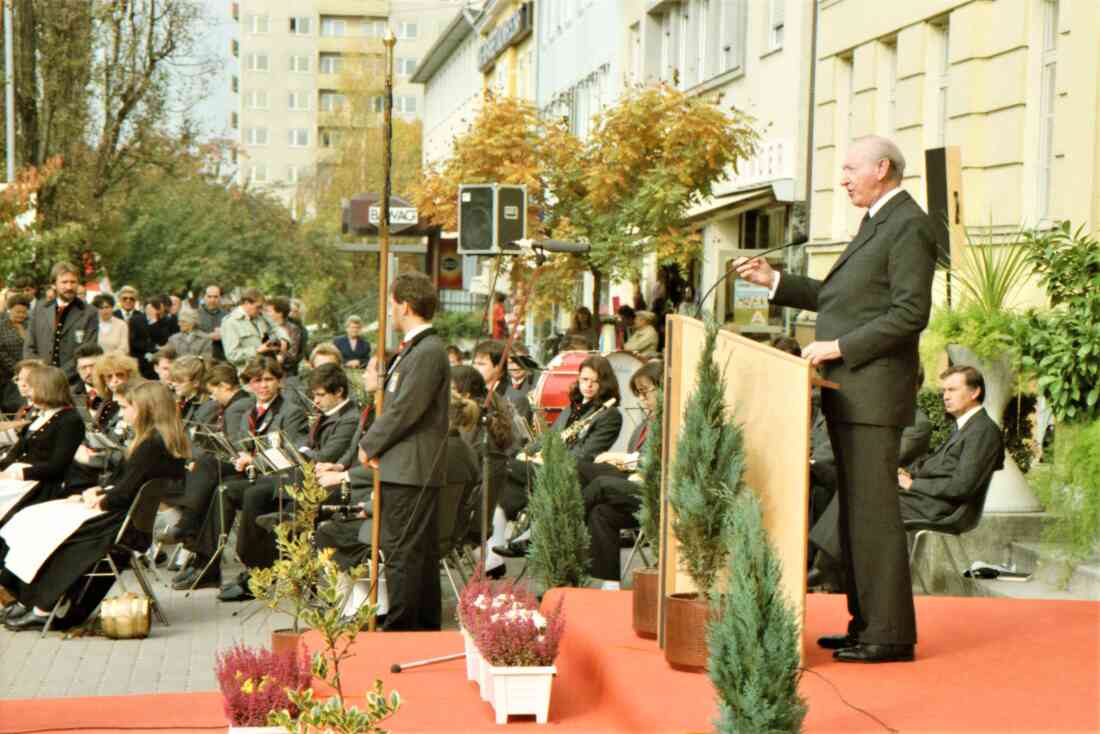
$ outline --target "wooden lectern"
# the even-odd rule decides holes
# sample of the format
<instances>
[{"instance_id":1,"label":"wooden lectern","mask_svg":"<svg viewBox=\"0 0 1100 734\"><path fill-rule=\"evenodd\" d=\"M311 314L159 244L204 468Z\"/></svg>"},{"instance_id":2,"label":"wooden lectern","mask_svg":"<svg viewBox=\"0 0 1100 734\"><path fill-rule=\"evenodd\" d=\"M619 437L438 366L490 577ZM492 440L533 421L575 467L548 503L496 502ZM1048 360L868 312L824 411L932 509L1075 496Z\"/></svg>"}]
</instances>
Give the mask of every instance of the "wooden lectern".
<instances>
[{"instance_id":1,"label":"wooden lectern","mask_svg":"<svg viewBox=\"0 0 1100 734\"><path fill-rule=\"evenodd\" d=\"M783 570L783 588L802 626L805 611L811 407L811 389L816 385L831 386L819 379L808 362L725 330L718 333L715 356L719 370L725 373L725 403L743 426L746 466L745 483L761 500L765 528L778 554ZM665 595L695 591L690 578L679 568L679 543L671 531L668 487L686 405L694 389L697 367L705 345L704 322L683 316L670 316L666 323L665 368L666 399L664 414L661 508L659 641L664 646Z\"/></svg>"}]
</instances>

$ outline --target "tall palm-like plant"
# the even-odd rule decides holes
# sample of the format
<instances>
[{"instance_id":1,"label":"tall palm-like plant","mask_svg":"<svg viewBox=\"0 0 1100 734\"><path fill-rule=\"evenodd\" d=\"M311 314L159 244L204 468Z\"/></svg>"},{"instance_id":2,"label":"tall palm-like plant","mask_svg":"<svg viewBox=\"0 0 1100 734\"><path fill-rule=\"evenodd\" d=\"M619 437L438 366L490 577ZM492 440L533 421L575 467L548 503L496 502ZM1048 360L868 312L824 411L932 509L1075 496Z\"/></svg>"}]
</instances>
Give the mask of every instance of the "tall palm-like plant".
<instances>
[{"instance_id":1,"label":"tall palm-like plant","mask_svg":"<svg viewBox=\"0 0 1100 734\"><path fill-rule=\"evenodd\" d=\"M971 304L986 315L991 315L1011 309L1013 300L1034 270L1028 261L1028 250L1020 245L1027 239L1024 230L1018 230L1013 236L996 241L991 224L984 237L980 238L967 233L968 242L961 267L951 274L960 287L963 303Z\"/></svg>"}]
</instances>

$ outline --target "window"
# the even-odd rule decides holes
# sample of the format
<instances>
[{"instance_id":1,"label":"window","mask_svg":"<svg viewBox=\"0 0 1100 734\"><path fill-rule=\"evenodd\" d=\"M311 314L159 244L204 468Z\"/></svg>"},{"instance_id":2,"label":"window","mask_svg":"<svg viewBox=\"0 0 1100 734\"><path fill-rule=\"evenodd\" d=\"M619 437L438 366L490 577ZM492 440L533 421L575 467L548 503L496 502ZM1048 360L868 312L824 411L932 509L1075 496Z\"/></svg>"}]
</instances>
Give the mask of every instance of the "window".
<instances>
[{"instance_id":1,"label":"window","mask_svg":"<svg viewBox=\"0 0 1100 734\"><path fill-rule=\"evenodd\" d=\"M257 163L251 165L249 168L249 183L267 183L267 164Z\"/></svg>"},{"instance_id":2,"label":"window","mask_svg":"<svg viewBox=\"0 0 1100 734\"><path fill-rule=\"evenodd\" d=\"M642 44L641 23L634 23L629 27L628 34L629 38L628 45L629 60L628 65L631 81L636 84L642 82Z\"/></svg>"},{"instance_id":3,"label":"window","mask_svg":"<svg viewBox=\"0 0 1100 734\"><path fill-rule=\"evenodd\" d=\"M409 95L394 95L394 111L402 114L411 115L416 113L417 109L417 101L415 96Z\"/></svg>"},{"instance_id":4,"label":"window","mask_svg":"<svg viewBox=\"0 0 1100 734\"><path fill-rule=\"evenodd\" d=\"M363 20L361 26L362 35L372 38L384 38L387 26L387 22L385 18L369 17Z\"/></svg>"},{"instance_id":5,"label":"window","mask_svg":"<svg viewBox=\"0 0 1100 734\"><path fill-rule=\"evenodd\" d=\"M257 34L264 34L268 33L269 27L269 20L267 15L250 15L248 18L248 25L250 33Z\"/></svg>"},{"instance_id":6,"label":"window","mask_svg":"<svg viewBox=\"0 0 1100 734\"><path fill-rule=\"evenodd\" d=\"M854 62L854 55L841 59L841 71L844 76L845 90L846 122L846 130L845 141L851 141L856 137L855 112L855 85Z\"/></svg>"},{"instance_id":7,"label":"window","mask_svg":"<svg viewBox=\"0 0 1100 734\"><path fill-rule=\"evenodd\" d=\"M289 18L289 30L292 35L311 35L311 25L312 19L307 16L298 16Z\"/></svg>"},{"instance_id":8,"label":"window","mask_svg":"<svg viewBox=\"0 0 1100 734\"><path fill-rule=\"evenodd\" d=\"M416 22L403 21L399 24L399 28L397 38L405 40L415 40L418 36L418 26Z\"/></svg>"},{"instance_id":9,"label":"window","mask_svg":"<svg viewBox=\"0 0 1100 734\"><path fill-rule=\"evenodd\" d=\"M321 111L328 112L335 112L340 110L346 103L346 97L342 94L329 91L321 91L319 99L319 107Z\"/></svg>"},{"instance_id":10,"label":"window","mask_svg":"<svg viewBox=\"0 0 1100 734\"><path fill-rule=\"evenodd\" d=\"M939 47L939 53L937 86L938 90L937 99L937 120L936 141L939 147L945 146L947 138L946 134L948 121L948 93L950 78L950 28L948 23L945 19L942 23L933 26L937 32Z\"/></svg>"},{"instance_id":11,"label":"window","mask_svg":"<svg viewBox=\"0 0 1100 734\"><path fill-rule=\"evenodd\" d=\"M245 70L255 72L265 72L269 71L269 55L265 52L254 52L246 55L245 60Z\"/></svg>"},{"instance_id":12,"label":"window","mask_svg":"<svg viewBox=\"0 0 1100 734\"><path fill-rule=\"evenodd\" d=\"M319 71L323 74L337 74L341 73L343 66L343 61L339 54L320 54Z\"/></svg>"},{"instance_id":13,"label":"window","mask_svg":"<svg viewBox=\"0 0 1100 734\"><path fill-rule=\"evenodd\" d=\"M326 17L322 17L320 23L320 35L323 37L341 37L347 35L347 23L344 18Z\"/></svg>"},{"instance_id":14,"label":"window","mask_svg":"<svg viewBox=\"0 0 1100 734\"><path fill-rule=\"evenodd\" d=\"M246 144L259 146L268 144L268 129L264 127L245 128L245 140Z\"/></svg>"},{"instance_id":15,"label":"window","mask_svg":"<svg viewBox=\"0 0 1100 734\"><path fill-rule=\"evenodd\" d=\"M661 32L661 78L665 81L672 81L676 78L678 53L677 48L678 39L674 13L670 12L661 16L660 22Z\"/></svg>"},{"instance_id":16,"label":"window","mask_svg":"<svg viewBox=\"0 0 1100 734\"><path fill-rule=\"evenodd\" d=\"M1054 158L1054 128L1057 96L1056 79L1057 47L1059 15L1059 0L1044 0L1042 7L1043 17L1043 33L1041 63L1040 136L1039 146L1038 207L1039 219L1050 219L1050 212L1052 173Z\"/></svg>"},{"instance_id":17,"label":"window","mask_svg":"<svg viewBox=\"0 0 1100 734\"><path fill-rule=\"evenodd\" d=\"M289 71L293 73L308 73L310 70L310 57L306 55L291 55L289 58Z\"/></svg>"},{"instance_id":18,"label":"window","mask_svg":"<svg viewBox=\"0 0 1100 734\"><path fill-rule=\"evenodd\" d=\"M291 91L288 95L288 109L294 111L309 111L309 100L310 94L304 91Z\"/></svg>"},{"instance_id":19,"label":"window","mask_svg":"<svg viewBox=\"0 0 1100 734\"><path fill-rule=\"evenodd\" d=\"M709 23L710 7L710 0L694 0L695 32L695 49L696 57L694 61L695 75L695 82L700 83L708 79L708 51L710 35Z\"/></svg>"},{"instance_id":20,"label":"window","mask_svg":"<svg viewBox=\"0 0 1100 734\"><path fill-rule=\"evenodd\" d=\"M397 74L400 76L412 76L415 72L417 61L413 58L402 57L396 59L396 64Z\"/></svg>"},{"instance_id":21,"label":"window","mask_svg":"<svg viewBox=\"0 0 1100 734\"><path fill-rule=\"evenodd\" d=\"M305 128L291 128L288 132L288 145L291 147L307 147L309 144L309 130Z\"/></svg>"},{"instance_id":22,"label":"window","mask_svg":"<svg viewBox=\"0 0 1100 734\"><path fill-rule=\"evenodd\" d=\"M887 135L892 137L897 129L897 118L896 114L897 102L898 66L897 43L896 39L891 43L884 44L883 48L886 77L886 127Z\"/></svg>"},{"instance_id":23,"label":"window","mask_svg":"<svg viewBox=\"0 0 1100 734\"><path fill-rule=\"evenodd\" d=\"M769 15L768 26L767 49L770 51L781 49L784 41L785 23L785 8L786 0L769 0Z\"/></svg>"},{"instance_id":24,"label":"window","mask_svg":"<svg viewBox=\"0 0 1100 734\"><path fill-rule=\"evenodd\" d=\"M385 111L385 98L379 94L371 98L371 108L372 112L380 114Z\"/></svg>"},{"instance_id":25,"label":"window","mask_svg":"<svg viewBox=\"0 0 1100 734\"><path fill-rule=\"evenodd\" d=\"M676 64L680 76L678 87L683 89L692 84L689 80L689 64L693 61L691 47L691 22L690 7L689 3L683 3L681 11L677 12L678 35L680 40L679 47L679 55Z\"/></svg>"},{"instance_id":26,"label":"window","mask_svg":"<svg viewBox=\"0 0 1100 734\"><path fill-rule=\"evenodd\" d=\"M718 36L719 57L721 64L718 74L740 68L743 64L745 44L745 26L744 17L745 11L744 0L721 0Z\"/></svg>"},{"instance_id":27,"label":"window","mask_svg":"<svg viewBox=\"0 0 1100 734\"><path fill-rule=\"evenodd\" d=\"M268 108L268 95L266 90L249 90L244 93L244 106L248 109L252 109L259 110Z\"/></svg>"},{"instance_id":28,"label":"window","mask_svg":"<svg viewBox=\"0 0 1100 734\"><path fill-rule=\"evenodd\" d=\"M299 166L293 165L288 165L286 171L286 183L291 184L298 184L301 178L301 171Z\"/></svg>"},{"instance_id":29,"label":"window","mask_svg":"<svg viewBox=\"0 0 1100 734\"><path fill-rule=\"evenodd\" d=\"M340 145L342 138L341 132L337 130L320 130L320 146L326 148L332 148Z\"/></svg>"}]
</instances>

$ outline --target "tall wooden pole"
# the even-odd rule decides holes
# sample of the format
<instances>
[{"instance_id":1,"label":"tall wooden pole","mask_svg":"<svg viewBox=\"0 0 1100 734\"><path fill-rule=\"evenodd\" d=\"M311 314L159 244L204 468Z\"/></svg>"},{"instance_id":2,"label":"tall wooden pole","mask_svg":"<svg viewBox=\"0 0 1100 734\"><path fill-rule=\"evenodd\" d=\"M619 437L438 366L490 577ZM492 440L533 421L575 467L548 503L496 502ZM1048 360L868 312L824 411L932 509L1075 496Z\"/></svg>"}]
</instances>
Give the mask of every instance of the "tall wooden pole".
<instances>
[{"instance_id":1,"label":"tall wooden pole","mask_svg":"<svg viewBox=\"0 0 1100 734\"><path fill-rule=\"evenodd\" d=\"M377 363L385 375L389 276L390 214L392 155L392 116L394 48L397 40L391 29L387 29L383 42L385 47L385 84L383 122L383 153L382 160L384 181L380 209L379 226L378 335ZM379 564L381 509L381 489L380 466L375 466L373 472L371 563L370 570L372 580L370 598L372 606L377 608L379 582ZM383 384L376 393L376 416L382 415L385 389ZM372 615L369 622L369 631L376 630L376 616Z\"/></svg>"}]
</instances>

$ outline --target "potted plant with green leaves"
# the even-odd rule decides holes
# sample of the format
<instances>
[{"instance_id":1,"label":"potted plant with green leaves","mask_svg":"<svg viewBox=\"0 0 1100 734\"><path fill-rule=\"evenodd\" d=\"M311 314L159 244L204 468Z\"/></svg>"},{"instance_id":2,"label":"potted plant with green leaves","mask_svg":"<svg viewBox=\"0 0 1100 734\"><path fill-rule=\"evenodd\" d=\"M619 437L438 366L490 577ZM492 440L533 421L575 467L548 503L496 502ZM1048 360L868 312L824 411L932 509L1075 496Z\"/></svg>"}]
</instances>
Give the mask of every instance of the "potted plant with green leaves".
<instances>
[{"instance_id":1,"label":"potted plant with green leaves","mask_svg":"<svg viewBox=\"0 0 1100 734\"><path fill-rule=\"evenodd\" d=\"M316 590L324 569L313 543L313 535L318 509L330 491L319 484L312 463L303 466L303 480L301 486L290 486L286 489L295 504L294 512L274 528L279 556L270 568L252 570L249 581L250 589L256 598L273 610L284 612L292 618L292 628L276 630L272 632L272 646L274 650L297 649L302 633L310 626L305 623L309 609L318 602Z\"/></svg>"},{"instance_id":2,"label":"potted plant with green leaves","mask_svg":"<svg viewBox=\"0 0 1100 734\"><path fill-rule=\"evenodd\" d=\"M1024 244L1030 235L1019 230L1015 235L998 240L991 232L984 241L968 236L961 266L950 274L954 285L952 307L938 309L931 320L924 342L925 352L945 349L952 364L976 367L985 379L984 407L992 419L1002 426L1006 405L1020 390L1020 351L1017 345L1024 315L1015 307L1017 296L1033 272ZM1012 456L1006 455L1004 469L994 474L984 508L990 512L1030 512L1042 509Z\"/></svg>"},{"instance_id":3,"label":"potted plant with green leaves","mask_svg":"<svg viewBox=\"0 0 1100 734\"><path fill-rule=\"evenodd\" d=\"M302 655L293 651L278 652L268 649L256 649L239 644L217 655L215 673L222 696L230 734L250 732L281 732L281 727L267 725L269 716L276 711L286 710L291 717L298 716L298 709L289 699L290 691L301 691L310 686L311 676L308 660Z\"/></svg>"},{"instance_id":4,"label":"potted plant with green leaves","mask_svg":"<svg viewBox=\"0 0 1100 734\"><path fill-rule=\"evenodd\" d=\"M695 593L667 595L664 632L666 660L674 667L689 670L703 670L707 657L705 634L708 611L707 596L714 587L728 552L723 536L723 524L732 501L742 490L745 461L745 450L742 431L725 404L723 375L716 361L717 323L707 321L705 347L697 368L695 389L688 400L669 482L668 499L671 510L671 529L678 541L680 564L697 588Z\"/></svg>"},{"instance_id":5,"label":"potted plant with green leaves","mask_svg":"<svg viewBox=\"0 0 1100 734\"><path fill-rule=\"evenodd\" d=\"M531 521L531 541L528 558L533 575L542 581L546 589L557 587L582 587L587 585L589 577L591 540L587 525L575 461L558 433L551 431L545 437L542 444L542 463L536 468L529 510Z\"/></svg>"},{"instance_id":6,"label":"potted plant with green leaves","mask_svg":"<svg viewBox=\"0 0 1100 734\"><path fill-rule=\"evenodd\" d=\"M649 418L649 434L646 440L642 462L640 468L642 479L639 490L640 507L636 515L642 536L650 542L656 542L659 537L663 430L663 408L664 400L663 391L659 394L654 415ZM660 582L658 569L650 565L634 570L632 578L632 595L633 629L638 636L650 639L657 638L658 632Z\"/></svg>"}]
</instances>

